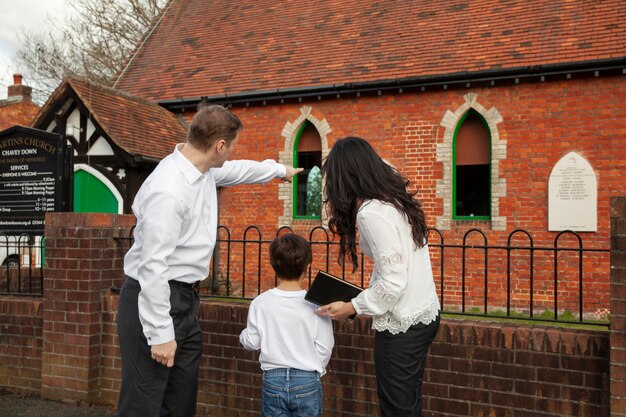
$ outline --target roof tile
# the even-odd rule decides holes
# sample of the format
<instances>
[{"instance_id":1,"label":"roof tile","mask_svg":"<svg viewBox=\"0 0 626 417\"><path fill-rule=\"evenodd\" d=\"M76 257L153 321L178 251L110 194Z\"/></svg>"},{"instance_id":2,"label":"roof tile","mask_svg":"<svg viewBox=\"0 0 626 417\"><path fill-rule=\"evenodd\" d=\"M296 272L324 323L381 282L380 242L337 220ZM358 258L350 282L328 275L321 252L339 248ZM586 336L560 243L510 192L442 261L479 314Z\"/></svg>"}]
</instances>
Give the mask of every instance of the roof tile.
<instances>
[{"instance_id":1,"label":"roof tile","mask_svg":"<svg viewBox=\"0 0 626 417\"><path fill-rule=\"evenodd\" d=\"M155 102L135 97L123 92L82 79L70 77L65 79L48 100L33 123L35 127L49 109L49 104L57 100L71 88L78 96L93 117L115 143L130 154L156 158L161 158L171 153L176 143L184 142L187 130L174 114L161 107Z\"/></svg>"},{"instance_id":2,"label":"roof tile","mask_svg":"<svg viewBox=\"0 0 626 417\"><path fill-rule=\"evenodd\" d=\"M356 0L269 1L253 0L226 1L176 0L118 81L117 88L154 100L194 97L261 90L459 73L607 59L626 56L626 2L622 0L588 2L565 0L479 0L450 2L426 0L382 0L375 2Z\"/></svg>"}]
</instances>

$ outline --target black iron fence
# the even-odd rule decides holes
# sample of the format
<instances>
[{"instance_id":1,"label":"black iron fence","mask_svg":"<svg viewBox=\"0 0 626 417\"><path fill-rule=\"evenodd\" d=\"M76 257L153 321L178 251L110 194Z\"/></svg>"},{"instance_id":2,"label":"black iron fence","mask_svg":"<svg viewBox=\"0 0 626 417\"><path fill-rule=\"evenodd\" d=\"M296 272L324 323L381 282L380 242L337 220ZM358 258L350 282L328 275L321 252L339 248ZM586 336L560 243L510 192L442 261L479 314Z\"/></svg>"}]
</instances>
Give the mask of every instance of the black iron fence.
<instances>
[{"instance_id":1,"label":"black iron fence","mask_svg":"<svg viewBox=\"0 0 626 417\"><path fill-rule=\"evenodd\" d=\"M610 298L610 248L585 247L580 234L567 230L554 235L542 234L542 244L536 244L532 235L527 230L517 229L508 234L504 244L490 244L488 234L479 229L471 229L461 235L445 236L439 229L430 229L429 241L433 270L440 302L444 312L476 316L499 316L517 319L572 322L604 326L608 325ZM244 229L241 238L234 238L230 229L224 226L218 227L218 239L208 277L200 284L200 295L239 299L251 299L276 284L276 277L268 262L269 243L281 233L294 232L290 227L283 227L265 238L259 227L253 225ZM10 236L0 235L0 254L6 253L0 268L0 293L41 295L43 287L44 237ZM305 234L312 246L314 257L309 273L309 284L317 270L326 270L364 288L369 284L372 262L361 254L357 271L337 262L338 244L325 228L319 226L311 229ZM122 245L132 245L133 228L128 235L118 238ZM491 240L503 239L503 235L493 233ZM546 239L552 236L554 240L546 244Z\"/></svg>"},{"instance_id":2,"label":"black iron fence","mask_svg":"<svg viewBox=\"0 0 626 417\"><path fill-rule=\"evenodd\" d=\"M441 304L443 310L461 314L481 316L504 316L509 318L548 321L576 322L607 327L610 314L610 249L584 247L582 237L574 231L564 231L557 233L551 245L536 245L532 236L527 230L515 229L507 237L505 245L490 245L486 235L481 229L469 229L458 244L446 243L443 234L438 229L431 229L429 246L433 249L433 264L437 264ZM448 268L454 268L458 261L452 251L460 252L460 266L455 269L461 276L456 281L460 289L460 297L449 294L455 283L454 274L450 274Z\"/></svg>"},{"instance_id":3,"label":"black iron fence","mask_svg":"<svg viewBox=\"0 0 626 417\"><path fill-rule=\"evenodd\" d=\"M223 225L218 227L218 238L211 265L211 272L205 285L201 285L201 292L210 295L217 295L230 298L238 298L251 299L263 291L277 284L276 276L269 264L269 246L274 238L284 233L294 233L293 229L285 226L278 229L271 239L264 239L261 230L256 226L252 225L245 228L242 239L233 238L229 229ZM361 286L365 286L364 256L360 255L360 270L356 273L346 272L345 265L331 265L332 256L338 248L338 243L333 241L332 237L325 228L318 226L310 230L307 237L312 247L314 261L309 270L309 285L313 277L313 272L319 269L332 272ZM249 267L248 260L253 257L253 268ZM250 283L254 283L253 289L250 289ZM339 268L339 271L333 270Z\"/></svg>"},{"instance_id":4,"label":"black iron fence","mask_svg":"<svg viewBox=\"0 0 626 417\"><path fill-rule=\"evenodd\" d=\"M43 292L43 266L45 262L45 236L13 235L7 235L0 232L0 294L19 294L40 296Z\"/></svg>"},{"instance_id":5,"label":"black iron fence","mask_svg":"<svg viewBox=\"0 0 626 417\"><path fill-rule=\"evenodd\" d=\"M610 249L584 246L580 235L572 230L557 233L550 245L537 245L529 232L521 229L514 230L506 238L506 244L498 245L490 244L487 235L479 229L471 229L455 240L446 241L442 232L431 228L429 244L438 293L442 308L445 312L477 316L499 316L517 319L572 322L604 326L608 324L610 299L609 288L610 262ZM269 238L264 238L260 229L256 225L245 228L241 239L234 238L227 227L219 226L218 246L215 251L210 274L199 289L203 295L250 299L276 284L276 278L269 265L267 252L273 237L293 230L288 227L281 228ZM336 261L338 245L324 228L316 227L310 230L307 237L313 248L314 260L309 272L309 283L318 269L326 270L363 287L367 285L372 263L361 255L358 269L354 273Z\"/></svg>"}]
</instances>

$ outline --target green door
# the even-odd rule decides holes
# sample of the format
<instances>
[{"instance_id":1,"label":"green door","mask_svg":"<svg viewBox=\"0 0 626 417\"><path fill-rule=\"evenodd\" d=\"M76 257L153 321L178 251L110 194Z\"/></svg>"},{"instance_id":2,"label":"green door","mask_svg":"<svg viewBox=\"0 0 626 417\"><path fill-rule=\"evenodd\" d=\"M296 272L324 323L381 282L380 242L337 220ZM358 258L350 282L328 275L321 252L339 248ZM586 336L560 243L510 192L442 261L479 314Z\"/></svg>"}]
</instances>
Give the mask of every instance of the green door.
<instances>
[{"instance_id":1,"label":"green door","mask_svg":"<svg viewBox=\"0 0 626 417\"><path fill-rule=\"evenodd\" d=\"M80 169L74 172L74 212L118 213L118 202L115 196L107 186L100 180L93 175Z\"/></svg>"}]
</instances>

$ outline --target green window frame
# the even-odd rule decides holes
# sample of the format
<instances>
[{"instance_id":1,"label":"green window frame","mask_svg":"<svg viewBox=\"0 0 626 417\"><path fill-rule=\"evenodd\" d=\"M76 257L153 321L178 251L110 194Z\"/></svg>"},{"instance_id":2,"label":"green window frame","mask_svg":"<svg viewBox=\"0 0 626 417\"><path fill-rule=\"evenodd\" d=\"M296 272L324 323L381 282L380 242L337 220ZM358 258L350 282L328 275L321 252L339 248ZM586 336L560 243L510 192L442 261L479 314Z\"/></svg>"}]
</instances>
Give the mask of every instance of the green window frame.
<instances>
[{"instance_id":1,"label":"green window frame","mask_svg":"<svg viewBox=\"0 0 626 417\"><path fill-rule=\"evenodd\" d=\"M300 156L298 150L301 138L303 133L308 126L313 126L310 122L306 121L299 128L293 148L293 165L295 168L302 167L306 169L303 172L294 176L292 183L292 193L293 219L300 219L317 220L321 219L321 181L319 184L319 209L316 215L303 214L303 211L306 213L306 205L303 209L302 204L306 204L306 183L311 168L310 163L311 158L316 160L319 159L321 169L321 142L320 147L319 155L308 155L306 163ZM312 154L318 152L307 152L307 154ZM305 191L303 195L303 187Z\"/></svg>"},{"instance_id":2,"label":"green window frame","mask_svg":"<svg viewBox=\"0 0 626 417\"><path fill-rule=\"evenodd\" d=\"M453 220L491 220L491 189L492 183L491 170L492 146L491 133L487 123L483 117L477 112L473 110L468 110L460 119L455 129L452 150L453 161L452 162L453 173L452 184L452 200ZM489 163L486 168L487 172L482 172L485 168L481 166L477 166L479 175L482 174L483 179L480 183L484 183L487 188L486 196L482 196L481 200L486 200L486 214L472 215L468 215L465 213L458 214L459 195L460 189L463 185L463 180L459 178L459 172L457 172L457 142L459 133L462 126L470 115L476 116L483 124L487 133L489 142L488 147L489 152L488 159Z\"/></svg>"}]
</instances>

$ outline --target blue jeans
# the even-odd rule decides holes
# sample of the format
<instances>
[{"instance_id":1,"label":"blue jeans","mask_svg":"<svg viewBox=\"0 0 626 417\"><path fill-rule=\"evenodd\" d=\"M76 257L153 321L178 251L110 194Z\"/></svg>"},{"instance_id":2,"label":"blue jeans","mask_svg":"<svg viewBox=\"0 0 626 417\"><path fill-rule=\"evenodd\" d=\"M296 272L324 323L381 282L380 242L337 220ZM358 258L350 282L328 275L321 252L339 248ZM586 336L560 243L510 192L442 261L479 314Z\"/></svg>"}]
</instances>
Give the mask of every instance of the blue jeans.
<instances>
[{"instance_id":1,"label":"blue jeans","mask_svg":"<svg viewBox=\"0 0 626 417\"><path fill-rule=\"evenodd\" d=\"M286 417L290 416L307 417L317 417L322 415L322 389L319 374L314 371L306 371L295 369L282 368L264 371L262 393L262 417Z\"/></svg>"}]
</instances>

